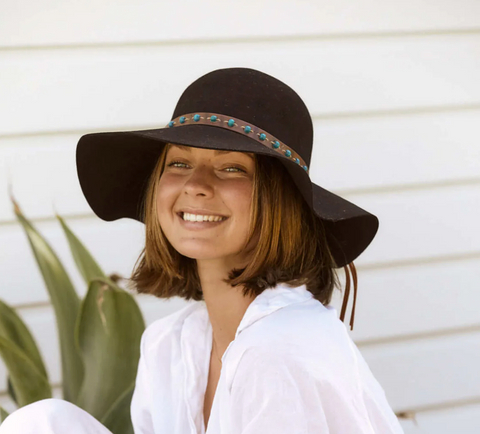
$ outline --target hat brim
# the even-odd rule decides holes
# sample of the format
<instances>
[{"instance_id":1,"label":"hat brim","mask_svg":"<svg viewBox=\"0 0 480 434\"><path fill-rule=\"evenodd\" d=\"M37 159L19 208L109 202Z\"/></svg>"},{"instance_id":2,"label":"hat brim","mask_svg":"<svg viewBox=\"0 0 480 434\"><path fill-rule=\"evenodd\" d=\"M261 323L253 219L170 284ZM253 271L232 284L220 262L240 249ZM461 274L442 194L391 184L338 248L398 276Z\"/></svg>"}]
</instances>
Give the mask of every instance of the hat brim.
<instances>
[{"instance_id":1,"label":"hat brim","mask_svg":"<svg viewBox=\"0 0 480 434\"><path fill-rule=\"evenodd\" d=\"M379 228L379 221L376 216L343 198L325 189L312 182L313 200L313 209L323 222L326 232L329 247L335 259L338 268L342 267L356 259L370 244L373 240Z\"/></svg>"},{"instance_id":2,"label":"hat brim","mask_svg":"<svg viewBox=\"0 0 480 434\"><path fill-rule=\"evenodd\" d=\"M76 154L77 172L81 188L88 203L97 216L106 221L112 221L122 218L130 218L143 222L140 208L150 175L165 144L169 143L202 148L256 153L277 158L288 171L292 179L308 204L325 224L329 245L339 268L352 261L362 253L373 239L378 229L378 219L372 214L352 203L311 182L309 175L302 167L292 161L281 156L274 150L248 137L233 131L206 125L185 125L181 127L131 131L90 133L81 137L77 145Z\"/></svg>"}]
</instances>

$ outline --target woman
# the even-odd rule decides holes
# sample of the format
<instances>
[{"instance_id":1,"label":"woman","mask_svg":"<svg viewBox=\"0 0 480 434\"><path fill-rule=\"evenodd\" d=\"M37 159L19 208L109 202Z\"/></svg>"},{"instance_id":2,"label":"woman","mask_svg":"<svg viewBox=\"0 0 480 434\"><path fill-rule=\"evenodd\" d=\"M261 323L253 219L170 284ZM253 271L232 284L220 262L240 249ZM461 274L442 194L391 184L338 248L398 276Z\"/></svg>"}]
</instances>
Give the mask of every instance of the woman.
<instances>
[{"instance_id":1,"label":"woman","mask_svg":"<svg viewBox=\"0 0 480 434\"><path fill-rule=\"evenodd\" d=\"M195 302L151 324L143 333L136 385L131 405L131 416L135 434L187 433L191 434L374 433L390 434L403 432L383 392L330 303L334 289L339 286L335 269L344 267L348 279L340 319L344 318L350 282L347 264L353 275L355 295L350 327L353 323L356 292L356 276L353 262L373 240L379 226L377 217L311 182L309 170L313 138L312 120L305 105L293 89L270 75L248 68L227 68L210 72L193 82L180 97L170 123L164 128L144 131L86 134L77 146L77 167L82 190L95 213L107 222L128 216L146 224L146 244L129 284L139 292L166 298L178 296ZM76 420L69 432L107 434L107 429L81 409L65 401L50 399L31 404L13 413L0 428L0 433L61 432L62 423ZM44 415L33 426L34 412Z\"/></svg>"}]
</instances>

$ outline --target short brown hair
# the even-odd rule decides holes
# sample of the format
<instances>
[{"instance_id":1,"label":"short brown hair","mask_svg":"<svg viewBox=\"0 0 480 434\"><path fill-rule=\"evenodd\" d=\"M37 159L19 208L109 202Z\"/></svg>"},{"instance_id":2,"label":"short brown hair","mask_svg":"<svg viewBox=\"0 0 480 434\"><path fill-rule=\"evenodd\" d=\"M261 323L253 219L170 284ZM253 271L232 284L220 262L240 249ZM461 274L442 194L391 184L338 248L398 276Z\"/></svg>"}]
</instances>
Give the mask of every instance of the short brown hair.
<instances>
[{"instance_id":1,"label":"short brown hair","mask_svg":"<svg viewBox=\"0 0 480 434\"><path fill-rule=\"evenodd\" d=\"M230 270L229 278L223 280L232 286L243 285L243 295L257 295L279 283L283 283L295 287L305 284L314 297L325 305L330 303L334 289L340 288L335 262L326 241L324 225L303 199L294 183L284 182L290 176L283 164L275 158L254 154L255 164L250 221L250 232L245 247L259 230L259 240L251 254L251 260L245 268ZM146 229L146 238L145 245L136 263L128 285L139 293L148 293L160 298L181 297L187 300L193 299L198 301L204 299L196 266L196 261L177 252L166 238L157 219L155 201L158 183L164 169L166 155L171 144L167 144L160 155L148 183L144 200L141 207Z\"/></svg>"}]
</instances>

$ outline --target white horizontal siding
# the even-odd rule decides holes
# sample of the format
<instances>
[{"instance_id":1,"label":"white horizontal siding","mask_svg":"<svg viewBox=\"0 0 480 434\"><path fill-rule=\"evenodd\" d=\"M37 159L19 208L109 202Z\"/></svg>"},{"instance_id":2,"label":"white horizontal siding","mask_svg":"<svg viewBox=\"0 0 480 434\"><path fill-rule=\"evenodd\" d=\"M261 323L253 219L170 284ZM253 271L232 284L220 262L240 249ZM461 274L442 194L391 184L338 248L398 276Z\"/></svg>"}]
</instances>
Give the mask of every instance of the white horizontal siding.
<instances>
[{"instance_id":1,"label":"white horizontal siding","mask_svg":"<svg viewBox=\"0 0 480 434\"><path fill-rule=\"evenodd\" d=\"M353 332L348 328L351 338L360 345L383 343L393 340L419 339L430 336L462 332L480 327L480 319L477 307L480 302L480 295L477 289L480 276L480 257L468 259L468 257L455 260L448 258L439 261L427 260L417 263L380 266L364 267L358 266L357 298ZM339 291L335 291L332 303L340 314L343 296ZM351 287L345 322L348 326L353 303L353 282ZM338 273L343 287L345 286L345 275L343 270Z\"/></svg>"},{"instance_id":2,"label":"white horizontal siding","mask_svg":"<svg viewBox=\"0 0 480 434\"><path fill-rule=\"evenodd\" d=\"M312 1L280 2L272 0L245 0L240 4L231 4L220 1L206 0L199 2L188 0L167 8L164 3L146 0L119 3L112 0L103 0L101 5L93 0L78 2L58 2L54 0L46 0L39 3L32 0L25 0L21 2L9 2L2 5L2 15L7 18L0 22L0 44L4 47L57 45L146 42L159 41L165 42L270 37L295 37L309 35L354 34L361 33L466 30L480 27L480 4L474 0L444 0L440 3L434 0L391 2L383 2L376 0L364 0L356 2L338 0L334 3L324 1Z\"/></svg>"},{"instance_id":3,"label":"white horizontal siding","mask_svg":"<svg viewBox=\"0 0 480 434\"><path fill-rule=\"evenodd\" d=\"M129 4L110 1L65 3L24 1L2 5L0 28L0 270L0 298L17 307L40 345L56 394L60 398L60 364L56 329L48 295L27 241L12 212L7 189L8 181L22 209L57 251L81 296L86 289L71 257L63 232L53 216L54 209L61 214L106 271L128 276L143 245L143 224L127 219L107 224L94 216L82 194L76 177L75 146L81 135L89 132L154 128L165 126L183 89L196 78L216 68L238 66L254 67L283 80L297 91L309 107L315 123L315 140L311 168L312 180L377 215L381 221L377 237L356 262L359 277L354 331L349 331L396 411L414 412L416 420L400 420L406 433L475 433L479 431L480 387L476 366L480 363L480 324L478 283L480 276L480 145L480 2L469 0L382 2L378 0L285 2L243 1L241 8L210 0L182 3L171 9L147 0ZM151 296L137 296L147 324L185 305L183 300L158 300ZM0 361L0 405L13 409L5 394L5 368ZM347 329L354 297L351 293L345 321ZM333 303L340 310L342 300L336 292Z\"/></svg>"},{"instance_id":4,"label":"white horizontal siding","mask_svg":"<svg viewBox=\"0 0 480 434\"><path fill-rule=\"evenodd\" d=\"M475 331L426 338L392 342L387 344L359 346L361 351L371 370L384 388L390 403L395 409L404 411L414 408L432 407L447 402L464 401L477 399L480 388L480 377L477 372L480 364L480 327Z\"/></svg>"},{"instance_id":5,"label":"white horizontal siding","mask_svg":"<svg viewBox=\"0 0 480 434\"><path fill-rule=\"evenodd\" d=\"M111 128L121 130L144 125L163 127L169 120L179 96L186 86L202 75L216 68L236 66L252 67L273 75L293 87L304 100L314 116L370 111L401 110L422 107L480 105L480 56L476 55L480 42L480 33L471 34L389 37L376 39L275 41L259 43L233 43L205 44L200 48L187 44L131 47L4 51L0 59L2 78L0 85L0 100L10 104L0 106L0 135Z\"/></svg>"}]
</instances>

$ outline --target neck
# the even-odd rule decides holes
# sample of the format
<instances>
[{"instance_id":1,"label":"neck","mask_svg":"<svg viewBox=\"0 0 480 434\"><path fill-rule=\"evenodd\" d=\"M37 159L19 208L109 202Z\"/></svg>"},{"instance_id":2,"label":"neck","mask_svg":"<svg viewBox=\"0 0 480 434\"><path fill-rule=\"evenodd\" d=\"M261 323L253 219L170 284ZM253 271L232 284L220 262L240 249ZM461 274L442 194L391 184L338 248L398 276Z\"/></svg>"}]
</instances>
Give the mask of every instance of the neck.
<instances>
[{"instance_id":1,"label":"neck","mask_svg":"<svg viewBox=\"0 0 480 434\"><path fill-rule=\"evenodd\" d=\"M227 271L216 268L210 267L204 263L198 263L198 271L210 321L212 326L213 336L217 354L220 360L229 344L235 339L235 335L239 325L248 307L255 298L255 296L243 297L243 286L240 285L233 287L221 280L228 277Z\"/></svg>"}]
</instances>

